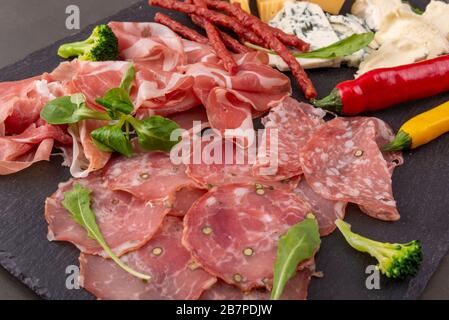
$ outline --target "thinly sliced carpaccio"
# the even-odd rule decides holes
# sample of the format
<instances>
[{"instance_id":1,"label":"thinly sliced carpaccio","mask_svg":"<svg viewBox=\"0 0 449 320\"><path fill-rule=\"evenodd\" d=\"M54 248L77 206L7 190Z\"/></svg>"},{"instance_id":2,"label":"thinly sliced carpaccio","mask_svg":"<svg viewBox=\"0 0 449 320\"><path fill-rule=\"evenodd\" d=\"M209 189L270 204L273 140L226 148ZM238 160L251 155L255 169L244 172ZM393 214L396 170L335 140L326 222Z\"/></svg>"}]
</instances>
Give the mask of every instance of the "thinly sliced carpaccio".
<instances>
[{"instance_id":1,"label":"thinly sliced carpaccio","mask_svg":"<svg viewBox=\"0 0 449 320\"><path fill-rule=\"evenodd\" d=\"M104 173L105 180L108 187L113 190L118 190L128 192L140 199L151 201L149 200L168 199L174 196L175 193L185 187L195 186L194 182L185 174L186 168L184 164L174 164L168 153L156 152L142 152L134 155L132 158L118 157L111 160Z\"/></svg>"},{"instance_id":2,"label":"thinly sliced carpaccio","mask_svg":"<svg viewBox=\"0 0 449 320\"><path fill-rule=\"evenodd\" d=\"M358 204L367 214L378 219L390 221L399 219L399 214L396 207L396 203L393 197L391 177L393 162L387 162L379 148L377 142L379 138L379 129L387 126L378 119L372 118L356 117L358 118L340 118L334 119L317 129L301 153L301 162L306 179L313 190L325 198L330 200L350 202ZM401 158L396 155L392 157L399 162Z\"/></svg>"},{"instance_id":3,"label":"thinly sliced carpaccio","mask_svg":"<svg viewBox=\"0 0 449 320\"><path fill-rule=\"evenodd\" d=\"M302 221L307 214L311 212L311 206L292 193L268 188L259 188L253 185L234 184L216 188L211 191L194 204L187 214L184 221L185 228L184 232L183 243L193 256L207 271L228 283L236 286L245 291L249 291L254 288L270 288L273 275L273 267L277 254L277 246L279 238L292 226Z\"/></svg>"},{"instance_id":4,"label":"thinly sliced carpaccio","mask_svg":"<svg viewBox=\"0 0 449 320\"><path fill-rule=\"evenodd\" d=\"M298 185L293 192L307 202L312 206L312 211L318 221L320 233L321 236L325 236L330 234L334 231L336 227L335 222L336 219L344 219L347 204L346 202L329 200L324 198L320 195L315 192L308 184L304 179Z\"/></svg>"},{"instance_id":5,"label":"thinly sliced carpaccio","mask_svg":"<svg viewBox=\"0 0 449 320\"><path fill-rule=\"evenodd\" d=\"M244 292L237 287L229 284L221 280L219 280L213 287L204 292L200 299L201 300L270 300L271 293L267 290L261 289L256 289L249 292ZM303 300L307 299L309 284L314 272L313 269L308 267L301 270L291 279L287 282L280 300Z\"/></svg>"},{"instance_id":6,"label":"thinly sliced carpaccio","mask_svg":"<svg viewBox=\"0 0 449 320\"><path fill-rule=\"evenodd\" d=\"M292 98L287 98L280 104L271 110L268 116L262 120L265 128L261 143L259 147L257 159L253 169L254 175L266 180L283 180L303 174L299 157L300 151L308 141L313 132L324 123L323 119L325 112L321 109L317 109L307 104L301 103Z\"/></svg>"},{"instance_id":7,"label":"thinly sliced carpaccio","mask_svg":"<svg viewBox=\"0 0 449 320\"><path fill-rule=\"evenodd\" d=\"M145 282L120 269L113 261L96 256L81 254L80 259L81 270L80 279L81 285L99 299L108 300L197 300L203 292L215 284L216 278L207 273L193 261L191 255L181 244L183 225L181 220L175 217L166 217L162 229L143 247L122 257L122 261L138 271L151 276L151 281Z\"/></svg>"},{"instance_id":8,"label":"thinly sliced carpaccio","mask_svg":"<svg viewBox=\"0 0 449 320\"><path fill-rule=\"evenodd\" d=\"M147 243L161 226L164 218L170 209L165 203L148 202L136 199L128 193L111 191L106 186L101 176L97 174L92 174L86 179L74 180L61 184L56 192L46 200L45 216L49 226L48 239L56 241L67 241L73 243L84 253L99 255L106 257L108 256L96 240L89 238L85 229L78 225L61 203L64 198L64 192L70 191L76 183L92 191L91 197L92 201L92 209L96 216L97 222L106 241L112 250L119 256L127 252L138 249Z\"/></svg>"},{"instance_id":9,"label":"thinly sliced carpaccio","mask_svg":"<svg viewBox=\"0 0 449 320\"><path fill-rule=\"evenodd\" d=\"M209 189L215 186L221 186L236 183L258 183L279 189L288 190L293 190L300 180L299 176L294 177L280 181L267 181L254 176L252 172L252 168L256 155L257 150L249 148L241 148L234 143L236 141L229 139L223 139L218 135L212 133L204 135L202 140L193 141L193 155L187 167L187 175L192 179L200 186Z\"/></svg>"}]
</instances>

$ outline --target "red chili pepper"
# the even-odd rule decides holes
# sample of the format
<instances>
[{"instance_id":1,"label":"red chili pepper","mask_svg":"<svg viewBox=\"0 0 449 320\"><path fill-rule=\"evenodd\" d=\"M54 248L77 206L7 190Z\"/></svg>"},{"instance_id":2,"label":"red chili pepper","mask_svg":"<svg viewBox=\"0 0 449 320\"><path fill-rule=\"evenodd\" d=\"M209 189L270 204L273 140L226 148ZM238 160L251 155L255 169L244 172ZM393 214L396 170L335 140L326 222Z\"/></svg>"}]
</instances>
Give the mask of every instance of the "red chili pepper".
<instances>
[{"instance_id":1,"label":"red chili pepper","mask_svg":"<svg viewBox=\"0 0 449 320\"><path fill-rule=\"evenodd\" d=\"M320 100L313 100L312 102L315 106L334 111L346 115L355 115L365 112L381 110L403 102L429 97L449 90L449 55L445 55L440 57L412 64L397 67L372 70L354 80L343 82L337 85L330 95Z\"/></svg>"}]
</instances>

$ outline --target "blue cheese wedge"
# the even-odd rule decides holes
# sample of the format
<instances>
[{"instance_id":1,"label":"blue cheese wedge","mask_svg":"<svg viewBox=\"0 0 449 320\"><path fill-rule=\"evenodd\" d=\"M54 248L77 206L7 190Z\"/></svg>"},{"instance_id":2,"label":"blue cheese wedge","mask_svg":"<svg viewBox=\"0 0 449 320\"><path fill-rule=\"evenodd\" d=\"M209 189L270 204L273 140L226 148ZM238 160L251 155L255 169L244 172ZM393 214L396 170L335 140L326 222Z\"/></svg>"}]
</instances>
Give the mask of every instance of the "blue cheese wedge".
<instances>
[{"instance_id":1,"label":"blue cheese wedge","mask_svg":"<svg viewBox=\"0 0 449 320\"><path fill-rule=\"evenodd\" d=\"M327 15L327 17L339 39L342 40L354 34L360 34L370 32L369 28L365 25L363 21L353 15L349 14L345 16L341 15ZM372 50L377 48L379 46L374 40L370 45L370 46L344 58L343 62L352 67L358 67L363 60Z\"/></svg>"},{"instance_id":2,"label":"blue cheese wedge","mask_svg":"<svg viewBox=\"0 0 449 320\"><path fill-rule=\"evenodd\" d=\"M332 27L324 12L320 6L309 2L295 2L293 3L286 3L284 7L269 23L272 26L280 29L289 34L293 34L311 44L311 50L323 48L340 40ZM330 60L328 59L297 59L305 69L324 67L339 67L341 59ZM275 67L282 71L286 71L290 69L278 55L270 55L270 65Z\"/></svg>"},{"instance_id":3,"label":"blue cheese wedge","mask_svg":"<svg viewBox=\"0 0 449 320\"><path fill-rule=\"evenodd\" d=\"M297 2L295 3L286 3L283 9L268 23L272 26L280 29L289 34L294 34L311 45L311 50L322 48L338 41L338 37L320 6L309 2Z\"/></svg>"}]
</instances>

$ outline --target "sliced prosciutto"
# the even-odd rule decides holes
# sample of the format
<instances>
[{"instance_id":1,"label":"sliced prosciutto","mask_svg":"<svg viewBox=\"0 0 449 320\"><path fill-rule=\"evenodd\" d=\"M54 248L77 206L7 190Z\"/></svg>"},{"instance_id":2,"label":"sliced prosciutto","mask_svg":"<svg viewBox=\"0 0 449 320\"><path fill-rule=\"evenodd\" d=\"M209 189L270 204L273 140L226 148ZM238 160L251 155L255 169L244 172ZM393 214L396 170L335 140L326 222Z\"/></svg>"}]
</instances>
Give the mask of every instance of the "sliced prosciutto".
<instances>
[{"instance_id":1,"label":"sliced prosciutto","mask_svg":"<svg viewBox=\"0 0 449 320\"><path fill-rule=\"evenodd\" d=\"M73 146L70 148L63 148L66 160L66 164L70 167L70 171L73 177L78 178L85 178L91 173L99 170L105 167L111 157L111 153L102 151L98 149L91 136L91 132L98 128L107 125L107 122L95 120L85 120L70 126L68 130L69 133L72 137L73 141Z\"/></svg>"},{"instance_id":2,"label":"sliced prosciutto","mask_svg":"<svg viewBox=\"0 0 449 320\"><path fill-rule=\"evenodd\" d=\"M311 206L292 193L268 188L258 188L253 185L236 184L215 188L193 205L187 214L184 221L185 228L184 232L183 243L197 260L207 271L228 283L236 286L245 292L255 288L270 288L273 275L273 267L276 257L279 237L286 233L290 227L302 221L307 214L311 212Z\"/></svg>"},{"instance_id":3,"label":"sliced prosciutto","mask_svg":"<svg viewBox=\"0 0 449 320\"><path fill-rule=\"evenodd\" d=\"M40 113L45 103L57 96L62 95L62 86L57 82L50 83L41 76L19 81L7 82L0 83L0 136L9 135L15 135L20 134L31 125L39 120Z\"/></svg>"},{"instance_id":4,"label":"sliced prosciutto","mask_svg":"<svg viewBox=\"0 0 449 320\"><path fill-rule=\"evenodd\" d=\"M258 157L253 169L254 175L266 180L283 180L303 174L299 157L301 148L307 143L310 137L315 130L324 123L323 119L325 112L321 109L317 109L307 104L299 102L292 98L287 98L278 106L272 109L267 117L262 120L265 129L258 152Z\"/></svg>"},{"instance_id":5,"label":"sliced prosciutto","mask_svg":"<svg viewBox=\"0 0 449 320\"><path fill-rule=\"evenodd\" d=\"M321 236L325 236L330 234L334 231L336 227L335 223L334 223L336 219L344 219L347 203L340 201L334 201L326 199L321 196L311 189L307 182L303 180L298 185L293 192L305 201L309 203L312 207L312 211L318 221L320 233Z\"/></svg>"},{"instance_id":6,"label":"sliced prosciutto","mask_svg":"<svg viewBox=\"0 0 449 320\"><path fill-rule=\"evenodd\" d=\"M166 116L191 109L201 104L199 100L196 96L193 89L194 81L193 77L185 74L173 72L166 72L158 70L147 69L145 65L136 64L137 71L136 75L137 91L137 95L135 101L136 108L141 109L139 112L146 112Z\"/></svg>"},{"instance_id":7,"label":"sliced prosciutto","mask_svg":"<svg viewBox=\"0 0 449 320\"><path fill-rule=\"evenodd\" d=\"M18 135L0 137L0 175L8 175L26 169L34 163L40 161L48 161L50 157L55 141L62 145L70 145L72 141L71 137L64 132L60 127L49 125L36 126L35 124L32 124L22 133Z\"/></svg>"},{"instance_id":8,"label":"sliced prosciutto","mask_svg":"<svg viewBox=\"0 0 449 320\"><path fill-rule=\"evenodd\" d=\"M384 156L380 150L379 142L384 142L383 134L387 124L376 118L356 117L358 118L336 118L317 129L301 153L301 162L306 179L314 191L326 199L338 201L351 202L359 205L364 212L371 216L382 220L393 221L400 218L393 195L391 178L392 167L403 162L398 154Z\"/></svg>"},{"instance_id":9,"label":"sliced prosciutto","mask_svg":"<svg viewBox=\"0 0 449 320\"><path fill-rule=\"evenodd\" d=\"M212 133L208 135L203 135L202 140L193 141L192 156L190 162L187 166L187 175L192 179L200 186L209 189L215 186L222 186L227 184L240 183L250 183L254 184L258 183L271 186L275 188L290 190L295 188L299 180L299 176L281 181L266 181L252 175L252 168L256 155L256 151L253 147L245 149L239 147L235 145L234 140L228 139L223 139L219 136Z\"/></svg>"},{"instance_id":10,"label":"sliced prosciutto","mask_svg":"<svg viewBox=\"0 0 449 320\"><path fill-rule=\"evenodd\" d=\"M174 201L171 207L171 212L170 210L169 215L180 217L184 217L185 215L195 202L207 193L207 190L197 188L193 187L186 187L176 192Z\"/></svg>"},{"instance_id":11,"label":"sliced prosciutto","mask_svg":"<svg viewBox=\"0 0 449 320\"><path fill-rule=\"evenodd\" d=\"M169 154L160 152L142 152L134 155L132 158L118 157L112 160L108 165L105 171L104 176L107 184L110 189L128 192L140 199L147 200L152 200L163 199L167 200L175 195L175 193L185 187L195 186L192 180L185 173L186 168L183 164L175 165L171 159Z\"/></svg>"},{"instance_id":12,"label":"sliced prosciutto","mask_svg":"<svg viewBox=\"0 0 449 320\"><path fill-rule=\"evenodd\" d=\"M80 280L82 286L99 299L110 300L197 300L203 292L216 283L216 278L207 273L194 262L189 252L182 246L181 241L183 227L182 221L174 217L166 217L162 229L143 247L120 258L131 267L140 272L150 275L152 279L146 282L134 277L121 269L112 261L96 256L81 254L80 259L80 265L81 269Z\"/></svg>"},{"instance_id":13,"label":"sliced prosciutto","mask_svg":"<svg viewBox=\"0 0 449 320\"><path fill-rule=\"evenodd\" d=\"M165 204L161 202L152 203L137 199L125 192L116 192L109 190L99 174L91 174L87 179L73 180L60 184L57 191L46 200L45 211L45 216L49 226L48 238L52 241L68 241L77 246L83 253L92 254L108 257L97 241L89 237L85 229L78 225L61 203L64 198L64 193L72 190L74 184L78 183L84 187L92 191L91 196L92 201L91 207L96 216L97 223L106 241L112 250L119 256L142 247L150 240L159 229L165 216L169 210Z\"/></svg>"},{"instance_id":14,"label":"sliced prosciutto","mask_svg":"<svg viewBox=\"0 0 449 320\"><path fill-rule=\"evenodd\" d=\"M230 300L270 300L271 293L268 290L256 289L249 292L244 292L235 286L227 284L223 281L218 281L213 287L204 292L200 299L201 300L223 300L221 301ZM309 284L314 272L312 267L308 267L297 272L295 276L287 282L280 300L306 300L307 298Z\"/></svg>"},{"instance_id":15,"label":"sliced prosciutto","mask_svg":"<svg viewBox=\"0 0 449 320\"><path fill-rule=\"evenodd\" d=\"M89 107L99 108L100 112L103 108L95 103L95 99L104 95L107 91L120 85L123 76L129 67L130 63L125 61L114 61L98 62L82 61L76 59L70 62L65 62L59 65L49 76L52 80L61 82L65 87L65 93L68 94L82 93L86 96Z\"/></svg>"},{"instance_id":16,"label":"sliced prosciutto","mask_svg":"<svg viewBox=\"0 0 449 320\"><path fill-rule=\"evenodd\" d=\"M121 58L125 60L132 60L141 64L145 64L146 68L154 70L168 71L174 71L180 66L184 65L184 49L182 39L170 29L162 24L154 23L118 22L110 22L109 25L119 40L119 49Z\"/></svg>"},{"instance_id":17,"label":"sliced prosciutto","mask_svg":"<svg viewBox=\"0 0 449 320\"><path fill-rule=\"evenodd\" d=\"M195 127L203 127L203 125L207 124L208 120L206 112L203 106L198 106L198 107L182 112L171 115L167 118L177 123L182 129L186 130L190 130Z\"/></svg>"}]
</instances>

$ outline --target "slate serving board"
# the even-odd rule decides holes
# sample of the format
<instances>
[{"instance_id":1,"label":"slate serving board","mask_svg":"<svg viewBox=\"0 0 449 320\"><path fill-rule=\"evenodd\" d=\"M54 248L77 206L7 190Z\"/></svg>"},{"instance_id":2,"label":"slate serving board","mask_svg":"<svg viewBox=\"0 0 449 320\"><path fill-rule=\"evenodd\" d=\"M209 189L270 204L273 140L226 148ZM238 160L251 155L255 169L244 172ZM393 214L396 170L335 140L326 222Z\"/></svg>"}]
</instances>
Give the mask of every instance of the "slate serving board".
<instances>
[{"instance_id":1,"label":"slate serving board","mask_svg":"<svg viewBox=\"0 0 449 320\"><path fill-rule=\"evenodd\" d=\"M324 272L325 278L312 280L309 299L417 299L449 248L449 134L435 141L415 151L405 154L405 165L396 170L393 181L394 192L402 218L399 222L391 223L377 221L363 214L353 205L348 208L347 221L352 224L355 231L383 241L404 242L419 238L423 243L424 261L418 276L408 281L391 281L381 278L381 290L367 290L365 286L365 267L375 262L369 256L357 252L348 247L341 235L337 232L324 239L317 260L317 269ZM49 299L94 299L84 290L67 290L66 285L66 268L71 265L78 265L78 250L69 244L48 242L46 238L47 226L43 216L45 198L55 191L59 182L66 181L70 176L67 168L61 167L61 157L54 157L51 162L38 163L27 170L17 174L0 178L0 264L40 296ZM0 71L0 82L23 79L54 69L61 61L56 56L56 49L61 43L84 38L91 31L91 27L77 35L57 42ZM449 99L449 92L435 97L398 106L392 109L372 114L388 122L396 130L407 119ZM326 95L338 82L352 78L354 70L346 68L313 70L308 72L322 97ZM103 21L152 21L155 12L164 10L150 7L143 1ZM178 20L190 25L185 15L169 12ZM411 1L423 9L429 1ZM303 99L295 85L295 98ZM352 1L347 1L345 11L349 10Z\"/></svg>"}]
</instances>

